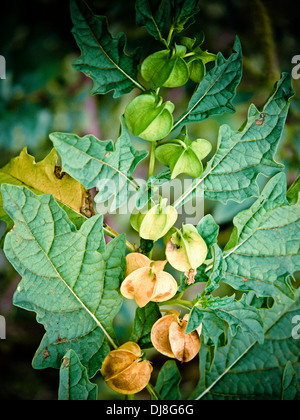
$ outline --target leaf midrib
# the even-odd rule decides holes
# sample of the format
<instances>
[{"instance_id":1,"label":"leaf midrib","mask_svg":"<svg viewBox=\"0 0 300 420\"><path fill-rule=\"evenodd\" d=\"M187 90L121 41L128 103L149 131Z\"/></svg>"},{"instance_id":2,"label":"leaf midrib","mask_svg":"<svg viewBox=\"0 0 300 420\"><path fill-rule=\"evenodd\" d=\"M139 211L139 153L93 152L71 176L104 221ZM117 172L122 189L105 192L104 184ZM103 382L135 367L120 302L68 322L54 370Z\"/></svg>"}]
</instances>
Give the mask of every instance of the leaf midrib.
<instances>
[{"instance_id":1,"label":"leaf midrib","mask_svg":"<svg viewBox=\"0 0 300 420\"><path fill-rule=\"evenodd\" d=\"M40 249L45 256L49 263L50 263L56 274L58 279L62 281L65 286L69 291L72 294L82 307L89 315L95 322L97 326L101 329L113 347L116 349L118 348L106 330L98 319L87 307L84 303L63 278L58 271L49 256L42 247L33 234L31 229L27 222L26 222L24 218L23 217L23 222L27 227L33 239ZM18 203L16 203L11 195L7 192L8 193L11 199L15 204L19 210L22 215L22 210Z\"/></svg>"}]
</instances>

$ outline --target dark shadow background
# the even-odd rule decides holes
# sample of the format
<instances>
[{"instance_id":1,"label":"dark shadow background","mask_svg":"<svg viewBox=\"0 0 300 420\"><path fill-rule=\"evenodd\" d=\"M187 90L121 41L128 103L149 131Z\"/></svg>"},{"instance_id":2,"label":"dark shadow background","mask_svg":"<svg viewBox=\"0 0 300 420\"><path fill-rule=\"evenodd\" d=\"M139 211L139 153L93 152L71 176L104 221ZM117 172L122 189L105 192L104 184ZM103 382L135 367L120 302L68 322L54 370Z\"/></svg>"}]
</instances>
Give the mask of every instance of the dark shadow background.
<instances>
[{"instance_id":1,"label":"dark shadow background","mask_svg":"<svg viewBox=\"0 0 300 420\"><path fill-rule=\"evenodd\" d=\"M52 149L48 136L51 131L75 132L79 135L92 133L103 139L115 139L118 133L118 121L130 96L112 100L112 94L94 97L89 96L92 82L72 68L72 63L80 53L71 32L72 25L69 14L69 2L62 0L11 0L0 5L0 52L7 60L7 80L0 80L0 168L11 158L17 155L26 144L29 152L39 161ZM236 114L216 117L201 124L201 135L216 143L218 128L225 121L238 129L246 117L249 104L253 102L259 107L263 104L282 71L290 72L292 68L291 60L294 55L300 55L299 9L296 2L291 0L227 0L201 0L201 10L194 25L184 35L192 35L202 30L206 33L205 48L215 53L221 50L226 57L231 53L235 35L240 35L244 54L244 75L235 101L237 108ZM7 324L7 340L0 340L0 399L11 400L26 400L57 399L58 372L53 370L33 371L31 361L44 333L43 327L37 324L34 314L18 309L12 305L12 297L20 278L7 262L4 255L0 249L0 314L5 316ZM161 47L149 36L146 30L135 25L134 1L114 0L87 0L95 13L108 16L111 33L126 32L128 39L127 51L133 50L138 44L143 46L145 56ZM285 164L289 186L299 174L300 138L300 81L294 81L296 96L293 100L285 131L277 159ZM226 242L232 229L231 218L244 207L231 203L225 208L217 203L206 203L206 211L212 213L221 227L219 242L222 247ZM184 384L182 388L187 394L192 389L197 378L194 374L198 359L183 368ZM192 85L185 88L176 89L170 94L180 107L184 107L192 91ZM134 308L125 307L115 323L120 336L128 333L122 321ZM109 221L112 226L124 231L129 227L118 219ZM157 367L161 366L167 359L153 352L152 359ZM107 389L99 398L117 398ZM196 125L192 130L195 137L200 131ZM136 147L141 149L149 146L139 143ZM146 167L139 170L142 177L145 173ZM5 227L1 221L0 231Z\"/></svg>"}]
</instances>

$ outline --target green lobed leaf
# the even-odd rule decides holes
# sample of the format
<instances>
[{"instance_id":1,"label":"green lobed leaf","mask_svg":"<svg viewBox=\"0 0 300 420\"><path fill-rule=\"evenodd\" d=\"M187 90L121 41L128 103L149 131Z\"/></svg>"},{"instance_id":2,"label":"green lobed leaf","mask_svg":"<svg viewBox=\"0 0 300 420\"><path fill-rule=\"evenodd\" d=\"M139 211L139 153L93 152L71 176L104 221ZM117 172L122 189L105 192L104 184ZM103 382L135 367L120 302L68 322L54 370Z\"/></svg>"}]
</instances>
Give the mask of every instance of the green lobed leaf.
<instances>
[{"instance_id":1,"label":"green lobed leaf","mask_svg":"<svg viewBox=\"0 0 300 420\"><path fill-rule=\"evenodd\" d=\"M250 197L259 195L259 188L256 180L259 173L270 177L282 170L283 166L274 161L274 157L279 142L281 138L289 107L290 98L293 96L294 92L291 86L291 78L289 74L285 73L282 78L276 85L274 91L261 112L252 104L248 113L248 119L241 129L237 131L232 130L227 124L220 127L217 151L215 155L208 164L203 176L194 181L192 186L174 203L175 207L181 206L185 201L190 199L197 189L203 191L206 198L219 201L225 204L230 200L241 202Z\"/></svg>"},{"instance_id":2,"label":"green lobed leaf","mask_svg":"<svg viewBox=\"0 0 300 420\"><path fill-rule=\"evenodd\" d=\"M227 324L230 329L232 336L236 335L239 327L243 332L244 334L251 335L259 342L262 343L264 339L263 326L262 321L257 308L248 305L245 294L240 300L236 300L235 296L222 298L217 297L215 299L211 296L207 299L203 300L202 308L194 307L190 313L187 329L190 332L199 327L202 322L202 333L205 337L206 343L214 336L212 341L216 347L218 346L219 338L222 334L225 336L227 332ZM225 321L225 323L220 322L220 320ZM212 328L212 323L215 324Z\"/></svg>"},{"instance_id":3,"label":"green lobed leaf","mask_svg":"<svg viewBox=\"0 0 300 420\"><path fill-rule=\"evenodd\" d=\"M171 0L172 8L173 20L173 24L175 31L179 33L186 29L194 23L195 23L195 15L199 13L200 9L199 8L199 0Z\"/></svg>"},{"instance_id":4,"label":"green lobed leaf","mask_svg":"<svg viewBox=\"0 0 300 420\"><path fill-rule=\"evenodd\" d=\"M121 122L122 132L115 145L111 140L101 141L92 135L87 135L82 138L74 134L60 133L53 133L49 136L62 159L62 165L64 170L80 182L87 188L98 187L98 193L95 198L96 203L105 202L113 197L113 201L110 208L111 211L117 209L127 202L130 193L130 189L134 191L138 188L136 184L132 179L132 175L138 163L149 154L145 151L136 151L132 145L130 138L122 117Z\"/></svg>"},{"instance_id":5,"label":"green lobed leaf","mask_svg":"<svg viewBox=\"0 0 300 420\"><path fill-rule=\"evenodd\" d=\"M235 96L237 87L240 82L242 75L242 51L240 42L237 36L234 46L234 52L227 61L223 55L219 52L215 67L207 73L189 103L187 110L174 124L173 129L180 127L191 122L200 122L213 115L221 114L227 112L231 113L235 112L232 102Z\"/></svg>"},{"instance_id":6,"label":"green lobed leaf","mask_svg":"<svg viewBox=\"0 0 300 420\"><path fill-rule=\"evenodd\" d=\"M300 398L300 385L298 381L297 374L297 372L295 371L291 361L288 361L286 365L283 373L282 382L282 388L281 399L284 400L299 400Z\"/></svg>"},{"instance_id":7,"label":"green lobed leaf","mask_svg":"<svg viewBox=\"0 0 300 420\"><path fill-rule=\"evenodd\" d=\"M14 230L6 236L4 250L6 257L22 277L14 296L14 304L24 309L37 312L37 321L45 326L46 333L33 361L33 366L38 369L49 367L59 368L63 356L69 349L73 349L79 357L81 362L88 370L89 376L93 376L101 367L102 362L109 351L109 343L115 348L113 325L113 321L121 307L123 300L119 290L125 268L125 236L121 235L105 246L102 216L95 216L85 221L78 232L66 214L56 202L52 195L37 196L26 188L9 185L2 185L4 209L15 224Z\"/></svg>"},{"instance_id":8,"label":"green lobed leaf","mask_svg":"<svg viewBox=\"0 0 300 420\"><path fill-rule=\"evenodd\" d=\"M282 396L282 383L287 384L287 378L283 379L287 364L291 364L294 370L298 373L300 341L291 337L292 327L292 320L294 316L300 309L299 290L296 301L283 300L282 303L276 303L272 309L261 309L260 312L264 322L265 342L261 344L247 334L239 330L234 338L229 331L228 345L217 349L214 354L214 360L211 360L210 348L203 343L200 350L200 379L198 384L189 399L216 400L280 400ZM293 391L294 398L297 398L297 394ZM298 383L293 382L297 389Z\"/></svg>"},{"instance_id":9,"label":"green lobed leaf","mask_svg":"<svg viewBox=\"0 0 300 420\"><path fill-rule=\"evenodd\" d=\"M137 68L140 58L140 49L135 50L130 56L125 53L126 41L126 37L123 33L119 34L117 38L113 38L109 31L106 17L94 15L84 0L71 0L71 15L74 26L72 32L81 51L81 55L73 64L74 68L82 72L93 80L93 85L92 94L105 94L110 91L114 90L114 98L130 92L134 88L144 89L137 80Z\"/></svg>"},{"instance_id":10,"label":"green lobed leaf","mask_svg":"<svg viewBox=\"0 0 300 420\"><path fill-rule=\"evenodd\" d=\"M159 373L155 387L155 391L160 395L163 400L180 400L182 399L179 387L181 380L182 380L180 372L175 361L173 360L169 360L164 364Z\"/></svg>"},{"instance_id":11,"label":"green lobed leaf","mask_svg":"<svg viewBox=\"0 0 300 420\"><path fill-rule=\"evenodd\" d=\"M284 294L293 300L294 291L288 278L300 269L300 212L299 202L294 205L290 205L286 196L286 177L282 172L270 179L256 202L247 210L240 212L234 219L234 229L230 240L225 249L224 256L223 281L237 290L246 291L252 290L260 297L272 297L280 302Z\"/></svg>"},{"instance_id":12,"label":"green lobed leaf","mask_svg":"<svg viewBox=\"0 0 300 420\"><path fill-rule=\"evenodd\" d=\"M148 32L152 36L157 40L162 41L166 46L166 42L164 38L164 31L169 14L170 10L169 6L169 2L166 0L136 0L136 21L137 25L146 27Z\"/></svg>"},{"instance_id":13,"label":"green lobed leaf","mask_svg":"<svg viewBox=\"0 0 300 420\"><path fill-rule=\"evenodd\" d=\"M154 302L149 302L145 307L141 308L137 308L135 315L133 329L129 342L130 341L136 342L140 347L140 348L144 349L153 347L151 340L151 331L152 327L157 320L161 318L161 315L158 304Z\"/></svg>"},{"instance_id":14,"label":"green lobed leaf","mask_svg":"<svg viewBox=\"0 0 300 420\"><path fill-rule=\"evenodd\" d=\"M216 223L212 215L208 214L203 217L200 221L197 226L197 230L200 235L202 236L206 243L208 248L208 252L207 259L212 258L211 249L213 245L217 244L217 240L219 232L219 227Z\"/></svg>"},{"instance_id":15,"label":"green lobed leaf","mask_svg":"<svg viewBox=\"0 0 300 420\"><path fill-rule=\"evenodd\" d=\"M73 350L69 350L63 358L62 363L60 369L60 377L58 397L59 400L96 400L97 398L98 388L96 384L93 384L89 381L86 368L81 364L79 359L77 355Z\"/></svg>"}]
</instances>

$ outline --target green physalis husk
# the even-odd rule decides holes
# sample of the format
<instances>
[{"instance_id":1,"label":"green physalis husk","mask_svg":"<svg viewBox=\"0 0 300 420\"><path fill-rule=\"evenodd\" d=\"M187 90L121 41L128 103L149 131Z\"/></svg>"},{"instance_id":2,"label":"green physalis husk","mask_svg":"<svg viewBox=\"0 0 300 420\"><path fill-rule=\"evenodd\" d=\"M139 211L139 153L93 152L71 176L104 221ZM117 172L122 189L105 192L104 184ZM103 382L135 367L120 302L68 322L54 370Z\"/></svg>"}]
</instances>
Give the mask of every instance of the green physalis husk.
<instances>
[{"instance_id":1,"label":"green physalis husk","mask_svg":"<svg viewBox=\"0 0 300 420\"><path fill-rule=\"evenodd\" d=\"M144 60L141 67L141 74L144 80L150 84L155 89L162 87L173 88L185 85L189 79L189 69L187 64L183 58L185 55L187 50L186 46L177 45L171 50L165 50L159 51L151 55Z\"/></svg>"},{"instance_id":2,"label":"green physalis husk","mask_svg":"<svg viewBox=\"0 0 300 420\"><path fill-rule=\"evenodd\" d=\"M132 214L130 220L131 225L139 234L141 238L148 240L156 241L164 236L171 228L175 223L177 219L178 215L176 210L174 207L166 205L168 199L163 199L165 200L161 200L159 204L155 205L149 210L146 212L140 212L136 214Z\"/></svg>"},{"instance_id":3,"label":"green physalis husk","mask_svg":"<svg viewBox=\"0 0 300 420\"><path fill-rule=\"evenodd\" d=\"M193 38L183 37L180 42L187 47L188 53L186 58L186 62L188 66L190 75L190 79L196 83L200 83L204 79L206 72L206 64L217 59L217 55L208 52L201 49L200 46L204 43L205 39L203 31L198 38Z\"/></svg>"},{"instance_id":4,"label":"green physalis husk","mask_svg":"<svg viewBox=\"0 0 300 420\"><path fill-rule=\"evenodd\" d=\"M128 129L136 136L148 141L156 141L165 138L171 131L173 124L173 118L172 114L174 110L174 106L172 102L168 101L164 103L163 102L162 98L153 93L142 94L131 101L126 107L124 117L125 123Z\"/></svg>"},{"instance_id":5,"label":"green physalis husk","mask_svg":"<svg viewBox=\"0 0 300 420\"><path fill-rule=\"evenodd\" d=\"M206 244L202 237L199 234L197 230L193 225L188 224L182 226L182 231L178 230L170 236L166 248L166 257L168 261L176 270L187 273L198 268L199 266L203 264L207 256L208 249Z\"/></svg>"},{"instance_id":6,"label":"green physalis husk","mask_svg":"<svg viewBox=\"0 0 300 420\"><path fill-rule=\"evenodd\" d=\"M175 178L179 175L183 173L196 178L202 174L203 168L202 160L211 152L212 148L211 143L204 139L198 139L191 142L186 133L186 129L184 128L178 139L174 139L164 144L157 147L155 153L157 159L164 165L169 167L171 171L171 179Z\"/></svg>"}]
</instances>

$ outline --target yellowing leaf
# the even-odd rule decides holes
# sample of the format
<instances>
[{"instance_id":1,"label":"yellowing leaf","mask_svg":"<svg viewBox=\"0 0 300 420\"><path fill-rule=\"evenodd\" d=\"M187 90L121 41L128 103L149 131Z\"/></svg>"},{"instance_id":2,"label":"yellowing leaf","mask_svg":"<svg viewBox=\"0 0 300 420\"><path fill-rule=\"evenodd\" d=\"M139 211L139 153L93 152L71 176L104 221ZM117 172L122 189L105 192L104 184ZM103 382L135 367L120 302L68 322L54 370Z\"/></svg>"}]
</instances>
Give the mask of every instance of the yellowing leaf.
<instances>
[{"instance_id":1,"label":"yellowing leaf","mask_svg":"<svg viewBox=\"0 0 300 420\"><path fill-rule=\"evenodd\" d=\"M84 200L87 193L84 187L77 181L72 178L67 174L62 173L60 174L56 173L58 155L55 149L52 150L45 159L37 163L36 164L34 156L29 155L26 148L24 148L19 156L11 160L0 172L2 180L2 173L10 176L13 178L10 183L8 179L6 179L6 183L8 183L20 185L20 183L24 184L31 189L33 189L42 193L50 193L58 200L79 213L84 203Z\"/></svg>"}]
</instances>

